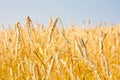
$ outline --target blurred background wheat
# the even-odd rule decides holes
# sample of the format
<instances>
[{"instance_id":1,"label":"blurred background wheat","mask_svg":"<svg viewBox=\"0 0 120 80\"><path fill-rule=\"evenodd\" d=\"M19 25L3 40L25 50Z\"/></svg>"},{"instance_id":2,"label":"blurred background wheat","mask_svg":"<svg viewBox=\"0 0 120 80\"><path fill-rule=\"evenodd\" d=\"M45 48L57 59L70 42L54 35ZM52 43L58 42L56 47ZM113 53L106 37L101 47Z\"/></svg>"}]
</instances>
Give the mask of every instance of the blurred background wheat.
<instances>
[{"instance_id":1,"label":"blurred background wheat","mask_svg":"<svg viewBox=\"0 0 120 80\"><path fill-rule=\"evenodd\" d=\"M14 29L8 29L10 28L5 29L3 24L3 30L0 31L0 80L119 80L120 78L120 25L113 26L107 27L103 24L97 25L99 26L92 28L94 27L83 28L79 26L71 25L67 27L64 26L61 19L57 18L53 21L51 16L48 26L40 25L39 24L33 25L32 21L29 16L28 18L27 16L25 26L21 26L20 22L15 23ZM57 23L61 23L62 27L58 26ZM88 27L90 25L90 21L89 23Z\"/></svg>"}]
</instances>

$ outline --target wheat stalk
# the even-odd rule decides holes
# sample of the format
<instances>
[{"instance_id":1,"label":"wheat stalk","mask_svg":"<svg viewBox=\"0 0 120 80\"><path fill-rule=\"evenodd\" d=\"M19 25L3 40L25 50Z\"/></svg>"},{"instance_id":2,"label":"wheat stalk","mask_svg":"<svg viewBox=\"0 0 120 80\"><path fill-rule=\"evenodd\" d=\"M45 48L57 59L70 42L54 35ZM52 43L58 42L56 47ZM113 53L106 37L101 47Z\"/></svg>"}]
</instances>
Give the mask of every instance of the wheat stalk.
<instances>
[{"instance_id":1,"label":"wheat stalk","mask_svg":"<svg viewBox=\"0 0 120 80\"><path fill-rule=\"evenodd\" d=\"M63 23L61 19L61 18L58 19L60 20L62 27L62 34L67 43L68 44L69 44L69 40L67 38L65 34L65 31Z\"/></svg>"},{"instance_id":2,"label":"wheat stalk","mask_svg":"<svg viewBox=\"0 0 120 80\"><path fill-rule=\"evenodd\" d=\"M103 50L103 41L104 41L106 37L106 33L102 39L102 36L100 38L100 53L102 60L100 60L104 63L102 63L104 67L105 71L107 75L108 76L112 79L113 79L112 76L111 72L110 72L108 60L105 56ZM102 31L101 34L102 35Z\"/></svg>"},{"instance_id":3,"label":"wheat stalk","mask_svg":"<svg viewBox=\"0 0 120 80\"><path fill-rule=\"evenodd\" d=\"M55 59L53 55L53 58L50 65L48 65L48 70L47 74L46 79L49 79L50 74L52 70Z\"/></svg>"}]
</instances>

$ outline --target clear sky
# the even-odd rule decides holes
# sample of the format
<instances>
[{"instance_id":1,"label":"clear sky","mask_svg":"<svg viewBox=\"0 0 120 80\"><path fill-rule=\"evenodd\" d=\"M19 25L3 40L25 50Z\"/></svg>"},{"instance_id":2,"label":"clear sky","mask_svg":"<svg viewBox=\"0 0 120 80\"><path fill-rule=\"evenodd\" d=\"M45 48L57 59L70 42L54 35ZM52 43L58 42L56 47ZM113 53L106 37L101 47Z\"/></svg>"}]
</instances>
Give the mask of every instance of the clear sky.
<instances>
[{"instance_id":1,"label":"clear sky","mask_svg":"<svg viewBox=\"0 0 120 80\"><path fill-rule=\"evenodd\" d=\"M43 24L47 24L49 20L49 17L52 16L54 18L58 16L59 17L61 17L63 22L68 25L70 22L74 22L76 24L80 22L85 21L89 19L95 24L97 24L102 21L109 23L111 23L116 24L120 22L120 0L0 0L0 25L3 24L8 24L12 25L18 21L24 22L26 17L26 16L30 16L33 21L34 22L38 22Z\"/></svg>"}]
</instances>

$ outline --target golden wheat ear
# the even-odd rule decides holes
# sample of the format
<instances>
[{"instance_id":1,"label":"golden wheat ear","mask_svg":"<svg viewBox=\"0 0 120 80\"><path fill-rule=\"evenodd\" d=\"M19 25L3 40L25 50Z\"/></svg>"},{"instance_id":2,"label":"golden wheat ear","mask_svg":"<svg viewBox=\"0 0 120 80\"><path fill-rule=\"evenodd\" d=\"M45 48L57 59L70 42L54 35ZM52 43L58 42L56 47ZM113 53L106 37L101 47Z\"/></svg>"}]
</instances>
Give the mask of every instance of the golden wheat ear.
<instances>
[{"instance_id":1,"label":"golden wheat ear","mask_svg":"<svg viewBox=\"0 0 120 80\"><path fill-rule=\"evenodd\" d=\"M29 16L26 17L26 22L29 22L27 23L31 22L31 20Z\"/></svg>"},{"instance_id":2,"label":"golden wheat ear","mask_svg":"<svg viewBox=\"0 0 120 80\"><path fill-rule=\"evenodd\" d=\"M58 17L57 17L54 22L52 26L50 31L49 38L48 42L51 42L53 32L54 32L56 25L58 21Z\"/></svg>"}]
</instances>

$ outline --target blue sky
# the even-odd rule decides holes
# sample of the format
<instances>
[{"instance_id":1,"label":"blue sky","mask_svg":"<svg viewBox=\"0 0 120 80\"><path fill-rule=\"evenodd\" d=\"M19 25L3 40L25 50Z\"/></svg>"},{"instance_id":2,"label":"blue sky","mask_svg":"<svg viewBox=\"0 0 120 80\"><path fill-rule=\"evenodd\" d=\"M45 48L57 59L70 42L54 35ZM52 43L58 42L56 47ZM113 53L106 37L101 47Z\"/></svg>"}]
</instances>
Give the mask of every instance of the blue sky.
<instances>
[{"instance_id":1,"label":"blue sky","mask_svg":"<svg viewBox=\"0 0 120 80\"><path fill-rule=\"evenodd\" d=\"M33 21L34 22L38 22L42 24L47 24L49 20L49 17L52 16L54 18L58 16L59 17L61 17L64 24L70 24L70 22L74 22L76 24L89 19L91 20L93 24L97 24L101 22L102 21L109 23L111 23L116 24L120 22L120 0L0 0L0 25L3 24L8 24L12 25L18 21L19 21L24 24L26 16L28 16L29 15Z\"/></svg>"}]
</instances>

